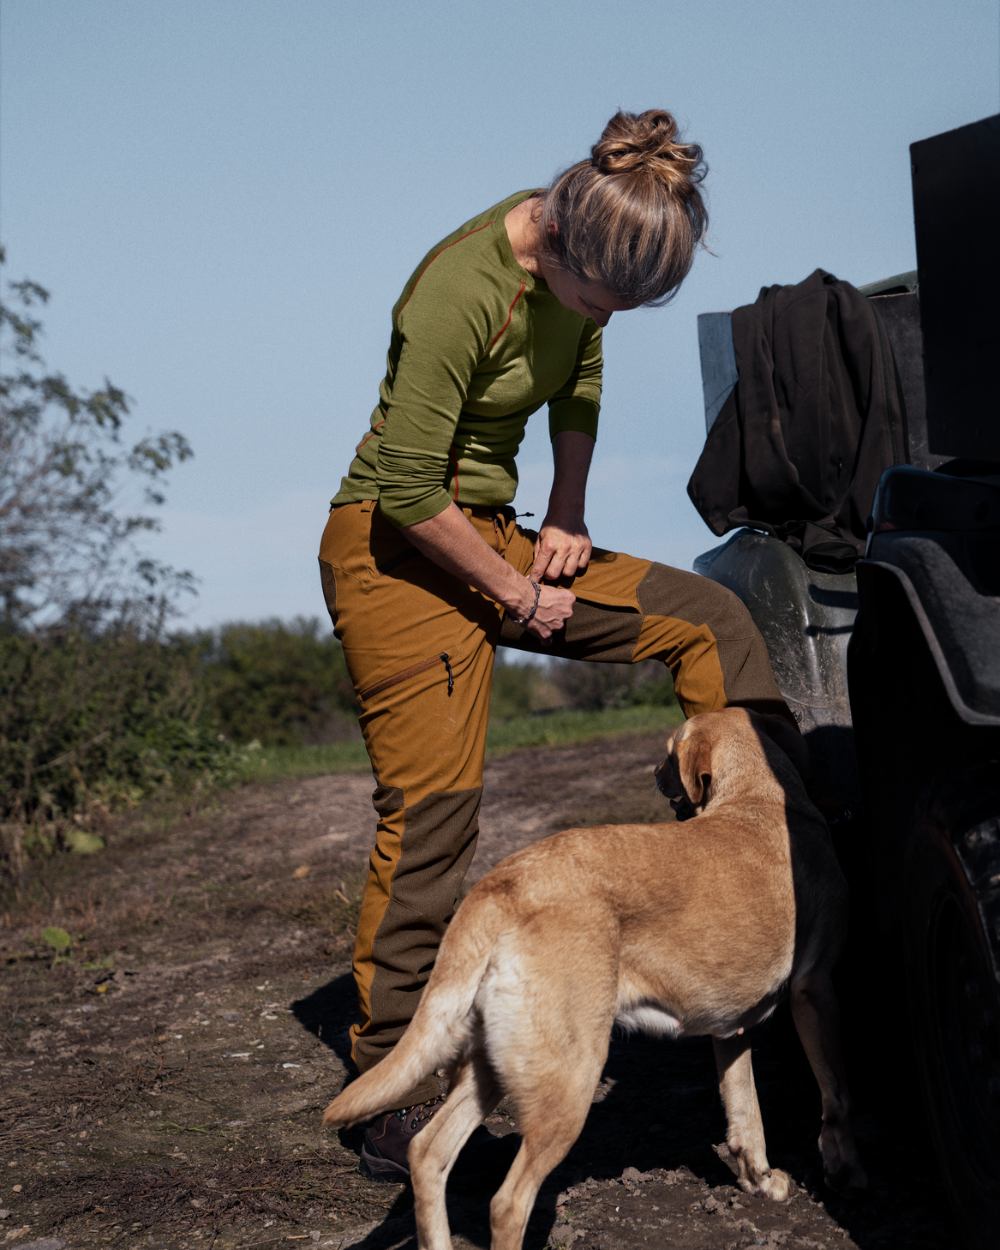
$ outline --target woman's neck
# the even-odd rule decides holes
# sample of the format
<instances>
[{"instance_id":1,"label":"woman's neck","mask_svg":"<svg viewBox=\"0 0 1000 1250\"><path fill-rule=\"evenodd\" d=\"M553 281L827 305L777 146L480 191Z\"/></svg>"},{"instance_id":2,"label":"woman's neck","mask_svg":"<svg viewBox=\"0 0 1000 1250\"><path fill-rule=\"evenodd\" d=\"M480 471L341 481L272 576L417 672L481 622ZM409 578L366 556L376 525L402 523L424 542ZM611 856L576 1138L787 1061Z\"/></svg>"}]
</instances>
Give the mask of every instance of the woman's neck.
<instances>
[{"instance_id":1,"label":"woman's neck","mask_svg":"<svg viewBox=\"0 0 1000 1250\"><path fill-rule=\"evenodd\" d=\"M519 203L506 214L505 226L515 259L520 266L534 276L540 276L542 272L541 256L542 252L541 201L533 196Z\"/></svg>"}]
</instances>

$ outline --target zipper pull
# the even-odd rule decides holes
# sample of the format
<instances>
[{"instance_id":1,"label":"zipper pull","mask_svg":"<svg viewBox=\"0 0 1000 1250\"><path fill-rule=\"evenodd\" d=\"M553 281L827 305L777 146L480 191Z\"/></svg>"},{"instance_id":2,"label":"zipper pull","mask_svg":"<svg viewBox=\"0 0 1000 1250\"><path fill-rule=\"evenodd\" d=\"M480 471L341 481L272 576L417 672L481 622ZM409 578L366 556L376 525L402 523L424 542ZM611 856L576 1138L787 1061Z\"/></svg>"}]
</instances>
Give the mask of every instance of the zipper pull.
<instances>
[{"instance_id":1,"label":"zipper pull","mask_svg":"<svg viewBox=\"0 0 1000 1250\"><path fill-rule=\"evenodd\" d=\"M454 690L454 676L452 666L451 666L449 653L443 651L439 657L446 669L448 681L447 693L450 698Z\"/></svg>"}]
</instances>

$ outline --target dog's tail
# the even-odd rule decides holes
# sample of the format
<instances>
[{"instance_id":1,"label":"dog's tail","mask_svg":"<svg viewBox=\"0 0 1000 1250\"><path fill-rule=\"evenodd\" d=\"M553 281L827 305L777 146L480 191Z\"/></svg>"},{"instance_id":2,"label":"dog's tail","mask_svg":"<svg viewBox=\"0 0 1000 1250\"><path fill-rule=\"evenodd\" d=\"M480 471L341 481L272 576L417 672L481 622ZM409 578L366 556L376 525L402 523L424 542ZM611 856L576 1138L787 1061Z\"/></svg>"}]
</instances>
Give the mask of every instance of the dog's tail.
<instances>
[{"instance_id":1,"label":"dog's tail","mask_svg":"<svg viewBox=\"0 0 1000 1250\"><path fill-rule=\"evenodd\" d=\"M472 1034L474 1001L488 967L499 927L496 905L492 899L469 896L455 917L444 938L430 979L407 1030L388 1056L358 1078L331 1102L323 1114L324 1126L352 1125L398 1106L411 1090L437 1070L452 1066L466 1048Z\"/></svg>"}]
</instances>

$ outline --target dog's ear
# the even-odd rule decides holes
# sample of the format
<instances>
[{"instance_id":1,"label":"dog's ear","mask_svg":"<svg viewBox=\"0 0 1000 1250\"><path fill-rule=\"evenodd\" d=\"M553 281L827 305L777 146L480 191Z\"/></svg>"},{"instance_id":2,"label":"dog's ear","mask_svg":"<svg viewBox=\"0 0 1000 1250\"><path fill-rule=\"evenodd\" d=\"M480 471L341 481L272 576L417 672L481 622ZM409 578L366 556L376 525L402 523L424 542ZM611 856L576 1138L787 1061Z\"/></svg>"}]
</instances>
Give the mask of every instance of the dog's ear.
<instances>
[{"instance_id":1,"label":"dog's ear","mask_svg":"<svg viewBox=\"0 0 1000 1250\"><path fill-rule=\"evenodd\" d=\"M704 733L694 730L683 735L674 744L674 753L679 781L690 804L697 809L707 804L712 772L711 745L709 737Z\"/></svg>"}]
</instances>

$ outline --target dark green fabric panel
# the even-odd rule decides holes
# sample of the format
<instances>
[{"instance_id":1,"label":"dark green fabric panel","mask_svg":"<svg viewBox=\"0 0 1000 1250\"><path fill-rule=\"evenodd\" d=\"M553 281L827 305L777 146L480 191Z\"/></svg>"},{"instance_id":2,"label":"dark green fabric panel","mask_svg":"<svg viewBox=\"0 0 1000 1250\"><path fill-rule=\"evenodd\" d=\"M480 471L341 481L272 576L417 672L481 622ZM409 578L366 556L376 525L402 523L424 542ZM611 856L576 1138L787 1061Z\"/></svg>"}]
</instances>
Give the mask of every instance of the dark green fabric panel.
<instances>
[{"instance_id":1,"label":"dark green fabric panel","mask_svg":"<svg viewBox=\"0 0 1000 1250\"><path fill-rule=\"evenodd\" d=\"M747 609L733 592L703 576L654 563L637 587L637 595L641 610L645 614L673 617L696 625L707 624L717 639L745 638L757 632Z\"/></svg>"},{"instance_id":2,"label":"dark green fabric panel","mask_svg":"<svg viewBox=\"0 0 1000 1250\"><path fill-rule=\"evenodd\" d=\"M775 683L766 645L745 605L732 591L703 576L653 564L638 587L638 597L643 613L684 619L695 625L706 625L715 641L723 677L725 699L728 704L746 706L756 710L791 717Z\"/></svg>"},{"instance_id":3,"label":"dark green fabric panel","mask_svg":"<svg viewBox=\"0 0 1000 1250\"><path fill-rule=\"evenodd\" d=\"M445 918L441 925L441 932L454 908L460 887L473 853L478 832L478 816L483 789L478 787L473 789L434 793L406 808L402 853L394 876L393 900L418 911Z\"/></svg>"},{"instance_id":4,"label":"dark green fabric panel","mask_svg":"<svg viewBox=\"0 0 1000 1250\"><path fill-rule=\"evenodd\" d=\"M357 1041L357 1061L362 1069L377 1061L399 1039L413 1013L428 978L443 934L456 908L461 887L473 855L478 833L478 814L483 791L474 789L431 794L411 807L405 807L402 850L393 878L391 898L375 939L376 968L371 990L372 1017L380 1022L377 1039L362 1038ZM398 789L378 787L375 800L380 814L399 810L404 795Z\"/></svg>"},{"instance_id":5,"label":"dark green fabric panel","mask_svg":"<svg viewBox=\"0 0 1000 1250\"><path fill-rule=\"evenodd\" d=\"M594 604L578 599L571 617L564 630L557 632L547 644L505 617L499 644L530 653L601 662L629 662L641 625L640 613L626 609Z\"/></svg>"}]
</instances>

